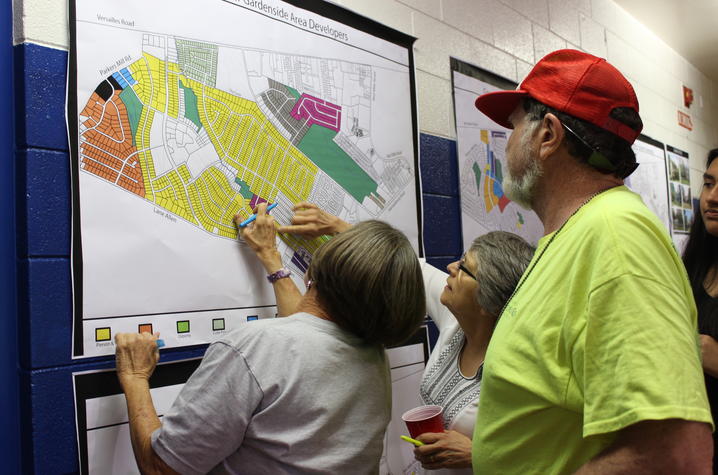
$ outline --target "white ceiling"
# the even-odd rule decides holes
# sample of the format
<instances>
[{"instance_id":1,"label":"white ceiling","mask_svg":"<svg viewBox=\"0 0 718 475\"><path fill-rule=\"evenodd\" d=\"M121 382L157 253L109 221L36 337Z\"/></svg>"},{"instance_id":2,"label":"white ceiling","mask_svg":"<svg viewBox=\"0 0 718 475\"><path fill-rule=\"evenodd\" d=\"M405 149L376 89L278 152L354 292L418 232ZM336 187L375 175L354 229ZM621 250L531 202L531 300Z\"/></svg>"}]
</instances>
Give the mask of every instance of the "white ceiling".
<instances>
[{"instance_id":1,"label":"white ceiling","mask_svg":"<svg viewBox=\"0 0 718 475\"><path fill-rule=\"evenodd\" d=\"M653 32L672 48L712 80L718 83L718 0L615 0L616 3Z\"/></svg>"}]
</instances>

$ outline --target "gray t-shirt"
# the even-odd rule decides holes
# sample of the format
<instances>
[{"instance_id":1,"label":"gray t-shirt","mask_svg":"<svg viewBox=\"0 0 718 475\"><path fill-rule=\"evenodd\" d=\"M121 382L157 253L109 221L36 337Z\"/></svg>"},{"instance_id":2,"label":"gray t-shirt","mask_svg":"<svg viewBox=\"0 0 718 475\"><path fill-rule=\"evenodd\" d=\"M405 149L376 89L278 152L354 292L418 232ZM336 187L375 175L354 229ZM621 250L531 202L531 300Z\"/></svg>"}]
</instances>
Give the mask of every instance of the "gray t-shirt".
<instances>
[{"instance_id":1,"label":"gray t-shirt","mask_svg":"<svg viewBox=\"0 0 718 475\"><path fill-rule=\"evenodd\" d=\"M164 416L161 427L152 434L152 448L170 467L183 474L220 473L263 474L307 473L377 473L383 446L384 433L391 416L391 387L388 363L383 348L364 345L360 339L341 329L335 323L300 312L290 317L248 322L209 347L200 366L187 382L169 412Z\"/></svg>"}]
</instances>

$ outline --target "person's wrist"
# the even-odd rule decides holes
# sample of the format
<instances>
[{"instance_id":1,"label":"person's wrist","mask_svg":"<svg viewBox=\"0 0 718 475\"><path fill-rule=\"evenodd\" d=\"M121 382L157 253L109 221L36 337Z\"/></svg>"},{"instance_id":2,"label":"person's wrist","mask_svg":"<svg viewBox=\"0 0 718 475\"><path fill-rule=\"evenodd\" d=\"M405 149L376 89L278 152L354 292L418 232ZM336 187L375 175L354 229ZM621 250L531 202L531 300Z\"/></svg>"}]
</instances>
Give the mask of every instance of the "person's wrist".
<instances>
[{"instance_id":1,"label":"person's wrist","mask_svg":"<svg viewBox=\"0 0 718 475\"><path fill-rule=\"evenodd\" d=\"M122 387L126 391L134 389L149 389L149 376L143 374L131 373L127 373L123 374L118 374L118 378Z\"/></svg>"},{"instance_id":2,"label":"person's wrist","mask_svg":"<svg viewBox=\"0 0 718 475\"><path fill-rule=\"evenodd\" d=\"M332 235L336 235L348 229L351 225L340 218L335 216L333 220L332 227Z\"/></svg>"},{"instance_id":3,"label":"person's wrist","mask_svg":"<svg viewBox=\"0 0 718 475\"><path fill-rule=\"evenodd\" d=\"M271 284L275 284L279 280L290 277L292 273L287 267L282 267L276 271L271 273L267 275L267 279Z\"/></svg>"},{"instance_id":4,"label":"person's wrist","mask_svg":"<svg viewBox=\"0 0 718 475\"><path fill-rule=\"evenodd\" d=\"M259 259L262 263L267 271L270 273L275 271L282 267L281 256L279 252L276 248L271 248L269 249L265 249L258 252L257 255Z\"/></svg>"}]
</instances>

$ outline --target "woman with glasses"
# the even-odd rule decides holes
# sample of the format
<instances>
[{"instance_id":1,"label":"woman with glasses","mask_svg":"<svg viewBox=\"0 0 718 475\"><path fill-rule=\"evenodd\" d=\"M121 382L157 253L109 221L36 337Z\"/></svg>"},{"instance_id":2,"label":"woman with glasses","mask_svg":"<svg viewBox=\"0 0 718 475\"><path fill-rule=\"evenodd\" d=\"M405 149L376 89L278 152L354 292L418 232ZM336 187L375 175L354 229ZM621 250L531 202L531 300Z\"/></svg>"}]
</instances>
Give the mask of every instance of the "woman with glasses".
<instances>
[{"instance_id":1,"label":"woman with glasses","mask_svg":"<svg viewBox=\"0 0 718 475\"><path fill-rule=\"evenodd\" d=\"M414 450L416 457L426 469L449 469L441 473L471 473L471 443L481 385L481 371L486 351L497 319L532 257L535 249L518 236L507 232L496 231L476 238L461 259L448 265L448 275L421 260L426 297L427 312L439 329L440 334L426 367L420 389L421 396L425 404L440 405L444 408L445 433L424 433L418 439L427 444ZM279 231L311 237L334 235L351 228L349 224L310 203L300 203L295 206L291 225L280 227Z\"/></svg>"},{"instance_id":2,"label":"woman with glasses","mask_svg":"<svg viewBox=\"0 0 718 475\"><path fill-rule=\"evenodd\" d=\"M258 206L256 222L240 230L241 236L265 266L276 293L281 314L290 316L245 323L209 346L202 361L161 421L155 411L147 383L159 357L155 334L117 334L117 372L127 400L132 444L141 473L235 473L252 474L287 473L368 474L378 473L385 431L391 416L391 376L384 347L400 343L412 335L425 318L425 298L420 266L408 238L388 224L377 221L365 221L318 248L307 272L311 283L303 297L293 284L276 248L276 229L264 203Z\"/></svg>"}]
</instances>

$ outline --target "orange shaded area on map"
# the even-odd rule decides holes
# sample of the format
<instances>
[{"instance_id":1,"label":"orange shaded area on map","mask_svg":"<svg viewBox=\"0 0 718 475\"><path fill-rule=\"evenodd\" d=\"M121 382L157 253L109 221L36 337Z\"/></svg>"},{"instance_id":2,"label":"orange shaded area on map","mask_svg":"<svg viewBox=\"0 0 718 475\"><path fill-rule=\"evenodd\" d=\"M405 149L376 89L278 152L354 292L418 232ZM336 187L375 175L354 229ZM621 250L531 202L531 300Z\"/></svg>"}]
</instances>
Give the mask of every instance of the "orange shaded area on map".
<instances>
[{"instance_id":1,"label":"orange shaded area on map","mask_svg":"<svg viewBox=\"0 0 718 475\"><path fill-rule=\"evenodd\" d=\"M119 96L120 91L115 90L110 98L106 101L94 92L80 115L88 118L82 123L83 128L81 133L83 138L80 146L81 156L81 166L83 170L98 176L144 198L145 189L136 148L133 144L133 138L126 108Z\"/></svg>"}]
</instances>

